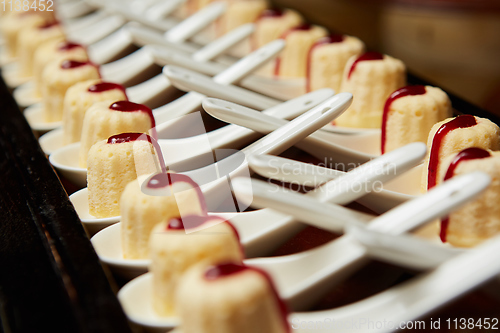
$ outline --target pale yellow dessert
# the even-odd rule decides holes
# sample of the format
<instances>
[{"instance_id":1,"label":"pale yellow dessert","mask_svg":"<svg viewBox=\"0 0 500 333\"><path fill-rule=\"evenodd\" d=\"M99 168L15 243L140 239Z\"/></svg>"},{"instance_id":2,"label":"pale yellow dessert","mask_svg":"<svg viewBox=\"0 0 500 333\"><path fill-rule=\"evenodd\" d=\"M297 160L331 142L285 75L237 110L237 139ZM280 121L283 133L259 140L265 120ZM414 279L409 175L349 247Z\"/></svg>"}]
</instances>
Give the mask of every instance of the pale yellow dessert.
<instances>
[{"instance_id":1,"label":"pale yellow dessert","mask_svg":"<svg viewBox=\"0 0 500 333\"><path fill-rule=\"evenodd\" d=\"M446 157L457 153L467 148L474 147L485 149L496 150L500 150L500 128L488 119L467 115L463 115L455 118L449 118L434 125L431 130L427 142L428 152L423 168L422 183L422 192L426 190L440 184L445 174L447 167L443 162ZM437 131L441 134L436 135Z\"/></svg>"},{"instance_id":2,"label":"pale yellow dessert","mask_svg":"<svg viewBox=\"0 0 500 333\"><path fill-rule=\"evenodd\" d=\"M156 173L158 171L157 156L154 146L147 140L137 140L137 137L147 138L147 136L141 133L126 133L118 136L113 136L106 140L100 141L93 145L88 154L87 181L88 192L89 212L92 216L99 218L105 218L120 215L120 197L127 184L141 175Z\"/></svg>"},{"instance_id":3,"label":"pale yellow dessert","mask_svg":"<svg viewBox=\"0 0 500 333\"><path fill-rule=\"evenodd\" d=\"M441 227L441 235L443 239L452 245L462 247L473 247L488 239L500 234L500 152L480 150L478 155L476 147L448 157L445 164L449 165L452 161L456 161L458 156L473 153L481 158L464 159L457 163L455 167L451 170L454 176L476 171L481 171L490 175L492 182L484 192L476 199L464 205L463 207L449 215L448 219L443 221ZM482 157L488 155L488 157Z\"/></svg>"},{"instance_id":4,"label":"pale yellow dessert","mask_svg":"<svg viewBox=\"0 0 500 333\"><path fill-rule=\"evenodd\" d=\"M63 105L63 131L64 145L80 141L85 113L90 107L98 102L106 101L110 104L115 101L123 100L127 99L125 89L122 85L106 82L98 79L94 79L77 83L69 88L65 95Z\"/></svg>"},{"instance_id":5,"label":"pale yellow dessert","mask_svg":"<svg viewBox=\"0 0 500 333\"><path fill-rule=\"evenodd\" d=\"M45 42L54 39L59 39L64 38L64 33L61 25L56 23L49 23L40 25L23 28L19 34L18 39L17 50L19 58L20 75L24 77L30 77L34 75L33 69L34 55L37 48Z\"/></svg>"},{"instance_id":6,"label":"pale yellow dessert","mask_svg":"<svg viewBox=\"0 0 500 333\"><path fill-rule=\"evenodd\" d=\"M82 45L63 40L62 35L60 38L56 38L45 42L36 49L33 61L33 69L36 93L41 96L42 76L44 68L52 61L57 60L61 61L65 59L69 59L81 61L88 61L89 59L86 49Z\"/></svg>"},{"instance_id":7,"label":"pale yellow dessert","mask_svg":"<svg viewBox=\"0 0 500 333\"><path fill-rule=\"evenodd\" d=\"M226 11L217 24L218 26L218 32L219 36L223 35L244 24L254 22L260 15L268 6L268 2L265 0L246 0L242 1L238 1L230 2L227 7Z\"/></svg>"},{"instance_id":8,"label":"pale yellow dessert","mask_svg":"<svg viewBox=\"0 0 500 333\"><path fill-rule=\"evenodd\" d=\"M340 91L344 69L348 60L353 56L360 55L364 49L364 43L359 39L355 37L344 35L331 35L320 39L313 45L309 51L308 62L308 91L312 91L324 88L331 88L336 92Z\"/></svg>"},{"instance_id":9,"label":"pale yellow dessert","mask_svg":"<svg viewBox=\"0 0 500 333\"><path fill-rule=\"evenodd\" d=\"M43 71L42 78L42 99L44 106L44 117L47 122L54 122L61 121L63 117L63 112L64 98L67 90L73 85L79 82L91 79L99 79L100 75L97 66L87 61L82 62L68 59L64 60L57 59L46 65Z\"/></svg>"},{"instance_id":10,"label":"pale yellow dessert","mask_svg":"<svg viewBox=\"0 0 500 333\"><path fill-rule=\"evenodd\" d=\"M407 86L397 90L387 99L384 109L384 113L382 127L382 153L388 152L413 142L421 142L426 143L432 126L437 123L452 116L451 102L445 92L439 88L430 86Z\"/></svg>"},{"instance_id":11,"label":"pale yellow dessert","mask_svg":"<svg viewBox=\"0 0 500 333\"><path fill-rule=\"evenodd\" d=\"M307 75L307 64L308 52L312 45L319 39L326 36L328 32L325 28L307 24L302 24L302 25L292 28L284 34L283 38L285 39L286 45L276 61L276 69L275 74L281 78L305 78Z\"/></svg>"},{"instance_id":12,"label":"pale yellow dessert","mask_svg":"<svg viewBox=\"0 0 500 333\"><path fill-rule=\"evenodd\" d=\"M176 305L181 323L182 332L187 333L229 332L248 333L283 333L290 332L290 328L287 322L287 312L277 295L271 281L265 272L244 265L240 263L232 263L226 262L214 266L196 265L185 274L180 282L176 295Z\"/></svg>"},{"instance_id":13,"label":"pale yellow dessert","mask_svg":"<svg viewBox=\"0 0 500 333\"><path fill-rule=\"evenodd\" d=\"M205 213L204 199L196 184L188 176L171 173L160 173L153 176L142 176L127 185L121 197L120 201L122 240L122 250L125 259L145 259L149 257L148 243L151 232L155 225L163 221L167 221L174 217L193 215L201 215Z\"/></svg>"},{"instance_id":14,"label":"pale yellow dessert","mask_svg":"<svg viewBox=\"0 0 500 333\"><path fill-rule=\"evenodd\" d=\"M150 129L154 127L154 118L150 109L143 105L125 101L121 101L113 103L106 101L99 102L90 107L85 114L83 122L80 148L79 155L79 165L84 168L87 167L87 156L90 149L95 143L116 134L128 132L134 132L147 133Z\"/></svg>"},{"instance_id":15,"label":"pale yellow dessert","mask_svg":"<svg viewBox=\"0 0 500 333\"><path fill-rule=\"evenodd\" d=\"M257 49L269 43L270 42L279 38L287 31L294 27L299 26L303 21L302 16L296 11L288 9L283 10L275 8L265 10L256 22L255 29L253 36L254 49Z\"/></svg>"},{"instance_id":16,"label":"pale yellow dessert","mask_svg":"<svg viewBox=\"0 0 500 333\"><path fill-rule=\"evenodd\" d=\"M339 126L361 128L380 128L382 121L382 116L385 103L390 94L396 90L406 85L406 68L402 61L389 56L374 52L367 52L362 55L351 57L348 62L345 68L340 91L353 93L353 101L350 107L339 117L335 120L335 124Z\"/></svg>"},{"instance_id":17,"label":"pale yellow dessert","mask_svg":"<svg viewBox=\"0 0 500 333\"><path fill-rule=\"evenodd\" d=\"M38 13L28 13L12 11L2 16L0 23L0 30L4 38L7 48L8 54L12 57L18 56L18 38L20 33L23 28L31 28L45 24L45 19L43 15L39 15Z\"/></svg>"},{"instance_id":18,"label":"pale yellow dessert","mask_svg":"<svg viewBox=\"0 0 500 333\"><path fill-rule=\"evenodd\" d=\"M150 251L151 263L150 270L153 275L153 308L159 316L176 316L175 299L175 293L179 283L183 278L184 273L193 265L203 262L208 265L220 262L231 261L241 262L243 256L236 231L228 222L215 217L190 215L180 218L162 222L155 226L150 237ZM192 232L188 230L211 223L215 223L213 226Z\"/></svg>"}]
</instances>

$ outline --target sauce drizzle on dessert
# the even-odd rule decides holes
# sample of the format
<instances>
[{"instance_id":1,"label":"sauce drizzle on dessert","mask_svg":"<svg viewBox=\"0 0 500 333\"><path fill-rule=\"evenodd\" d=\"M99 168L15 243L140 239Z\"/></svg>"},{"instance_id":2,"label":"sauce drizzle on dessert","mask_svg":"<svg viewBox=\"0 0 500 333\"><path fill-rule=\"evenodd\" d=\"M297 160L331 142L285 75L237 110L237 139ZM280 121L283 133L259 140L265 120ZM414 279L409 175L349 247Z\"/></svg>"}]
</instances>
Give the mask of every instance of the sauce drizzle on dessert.
<instances>
[{"instance_id":1,"label":"sauce drizzle on dessert","mask_svg":"<svg viewBox=\"0 0 500 333\"><path fill-rule=\"evenodd\" d=\"M430 189L436 185L437 170L439 157L439 151L443 140L447 133L459 128L466 128L471 127L477 124L475 117L471 115L461 115L450 121L444 124L439 128L434 136L432 143L431 148L429 159L428 172L428 180L427 189Z\"/></svg>"},{"instance_id":2,"label":"sauce drizzle on dessert","mask_svg":"<svg viewBox=\"0 0 500 333\"><path fill-rule=\"evenodd\" d=\"M202 212L205 214L207 213L207 209L204 197L198 184L189 177L185 175L176 173L167 172L163 172L157 174L150 178L146 185L147 188L154 189L158 189L173 185L173 184L183 182L189 184L197 193Z\"/></svg>"},{"instance_id":3,"label":"sauce drizzle on dessert","mask_svg":"<svg viewBox=\"0 0 500 333\"><path fill-rule=\"evenodd\" d=\"M66 41L59 44L58 49L60 51L68 51L77 48L85 48L80 44L74 43L70 41Z\"/></svg>"},{"instance_id":4,"label":"sauce drizzle on dessert","mask_svg":"<svg viewBox=\"0 0 500 333\"><path fill-rule=\"evenodd\" d=\"M350 79L351 75L357 66L359 62L363 61L382 60L383 60L384 57L382 53L376 52L370 51L372 52L367 52L358 57L353 63L349 71L347 78Z\"/></svg>"},{"instance_id":5,"label":"sauce drizzle on dessert","mask_svg":"<svg viewBox=\"0 0 500 333\"><path fill-rule=\"evenodd\" d=\"M43 25L38 26L38 29L43 30L51 28L55 26L58 26L59 24L59 22L57 21L51 21L53 22L48 22L43 24Z\"/></svg>"},{"instance_id":6,"label":"sauce drizzle on dessert","mask_svg":"<svg viewBox=\"0 0 500 333\"><path fill-rule=\"evenodd\" d=\"M271 8L264 10L258 18L258 20L264 18L271 18L280 17L284 15L284 11L282 9L278 8L274 7L276 8Z\"/></svg>"},{"instance_id":7,"label":"sauce drizzle on dessert","mask_svg":"<svg viewBox=\"0 0 500 333\"><path fill-rule=\"evenodd\" d=\"M64 60L61 64L61 69L71 69L81 67L86 65L90 65L92 64L88 61L83 62L74 60Z\"/></svg>"},{"instance_id":8,"label":"sauce drizzle on dessert","mask_svg":"<svg viewBox=\"0 0 500 333\"><path fill-rule=\"evenodd\" d=\"M88 89L89 92L96 93L113 90L121 90L127 97L126 93L126 89L121 85L116 83L106 82L100 82L90 86Z\"/></svg>"},{"instance_id":9,"label":"sauce drizzle on dessert","mask_svg":"<svg viewBox=\"0 0 500 333\"><path fill-rule=\"evenodd\" d=\"M308 52L307 58L306 77L306 91L309 92L311 91L310 85L311 81L311 70L312 56L312 52L318 47L322 45L328 44L339 43L343 42L345 38L344 35L340 34L331 34L329 35L321 38L312 45Z\"/></svg>"},{"instance_id":10,"label":"sauce drizzle on dessert","mask_svg":"<svg viewBox=\"0 0 500 333\"><path fill-rule=\"evenodd\" d=\"M288 35L296 31L307 31L312 29L313 27L311 24L307 23L303 23L299 25L291 28L284 33L283 34L280 38L282 39L286 39ZM281 62L281 58L282 57L278 56L275 61L274 75L279 77L280 71Z\"/></svg>"},{"instance_id":11,"label":"sauce drizzle on dessert","mask_svg":"<svg viewBox=\"0 0 500 333\"><path fill-rule=\"evenodd\" d=\"M130 142L137 141L147 141L152 144L157 154L162 172L166 172L166 168L164 159L162 153L161 148L156 140L150 136L144 133L122 133L120 134L114 135L108 138L107 144L117 144Z\"/></svg>"},{"instance_id":12,"label":"sauce drizzle on dessert","mask_svg":"<svg viewBox=\"0 0 500 333\"><path fill-rule=\"evenodd\" d=\"M381 153L383 154L385 153L386 133L386 129L389 111L392 103L397 99L407 96L424 95L426 92L425 86L421 85L415 85L411 86L407 86L399 89L392 93L386 101L383 112L381 132Z\"/></svg>"},{"instance_id":13,"label":"sauce drizzle on dessert","mask_svg":"<svg viewBox=\"0 0 500 333\"><path fill-rule=\"evenodd\" d=\"M451 163L448 169L444 178L445 181L453 177L455 170L460 163L467 160L480 159L489 157L492 155L487 151L481 148L471 147L473 148L468 148L458 153ZM449 217L446 217L441 220L440 237L441 241L444 243L446 242L446 238L449 221Z\"/></svg>"},{"instance_id":14,"label":"sauce drizzle on dessert","mask_svg":"<svg viewBox=\"0 0 500 333\"><path fill-rule=\"evenodd\" d=\"M205 272L204 276L207 281L212 281L228 276L249 270L253 271L261 275L267 282L271 289L273 296L278 304L279 309L281 316L282 321L287 333L290 332L290 325L288 324L287 317L289 312L285 304L279 296L276 289L273 281L267 272L258 268L253 267L249 267L241 263L234 263L230 262L228 263L223 263L213 266L209 267Z\"/></svg>"},{"instance_id":15,"label":"sauce drizzle on dessert","mask_svg":"<svg viewBox=\"0 0 500 333\"><path fill-rule=\"evenodd\" d=\"M117 101L110 105L109 109L116 111L127 112L141 112L146 113L149 117L151 122L152 134L153 138L157 139L157 135L155 127L155 119L152 110L143 104L139 104L128 101Z\"/></svg>"}]
</instances>

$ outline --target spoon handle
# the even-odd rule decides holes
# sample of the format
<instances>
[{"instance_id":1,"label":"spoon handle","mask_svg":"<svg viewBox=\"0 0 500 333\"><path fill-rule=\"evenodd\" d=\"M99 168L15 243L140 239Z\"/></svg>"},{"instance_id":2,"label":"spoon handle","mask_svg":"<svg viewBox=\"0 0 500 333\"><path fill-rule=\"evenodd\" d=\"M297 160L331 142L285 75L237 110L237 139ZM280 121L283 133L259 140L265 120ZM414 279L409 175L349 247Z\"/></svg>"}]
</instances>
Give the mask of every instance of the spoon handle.
<instances>
[{"instance_id":1,"label":"spoon handle","mask_svg":"<svg viewBox=\"0 0 500 333\"><path fill-rule=\"evenodd\" d=\"M220 83L226 85L238 82L239 81L259 68L277 55L285 46L285 41L281 39L277 39L267 44L246 56L222 72L216 75L213 79L216 83Z\"/></svg>"},{"instance_id":2,"label":"spoon handle","mask_svg":"<svg viewBox=\"0 0 500 333\"><path fill-rule=\"evenodd\" d=\"M175 43L182 43L195 35L213 22L225 12L226 8L226 4L222 2L214 2L189 17L174 27L170 29L165 33L164 37L167 41Z\"/></svg>"},{"instance_id":3,"label":"spoon handle","mask_svg":"<svg viewBox=\"0 0 500 333\"><path fill-rule=\"evenodd\" d=\"M382 215L373 221L368 227L371 230L397 235L411 230L429 221L445 216L465 203L480 194L491 183L491 179L487 174L477 171L455 177L430 190L424 195L420 196L397 207Z\"/></svg>"},{"instance_id":4,"label":"spoon handle","mask_svg":"<svg viewBox=\"0 0 500 333\"><path fill-rule=\"evenodd\" d=\"M151 20L159 20L165 18L171 14L181 6L187 0L172 0L168 1L162 1L154 4L149 8L145 12L145 17Z\"/></svg>"},{"instance_id":5,"label":"spoon handle","mask_svg":"<svg viewBox=\"0 0 500 333\"><path fill-rule=\"evenodd\" d=\"M396 265L413 269L422 270L426 270L435 268L447 260L459 254L465 252L461 249L447 247L421 238L406 234L400 235L390 235L370 230L363 226L358 226L353 224L346 227L346 232L363 245L367 250L370 257Z\"/></svg>"},{"instance_id":6,"label":"spoon handle","mask_svg":"<svg viewBox=\"0 0 500 333\"><path fill-rule=\"evenodd\" d=\"M237 28L232 30L221 37L208 44L192 55L193 60L200 62L205 62L215 58L223 53L240 42L244 39L248 37L253 33L255 29L255 24L249 23L241 26Z\"/></svg>"},{"instance_id":7,"label":"spoon handle","mask_svg":"<svg viewBox=\"0 0 500 333\"><path fill-rule=\"evenodd\" d=\"M317 205L318 201L310 196L306 196L260 180L252 180L250 187L248 181L233 180L233 188L239 199L256 208L270 208L284 214L291 215L297 220L304 221L313 226L336 233L342 233L346 225L357 223L359 221L370 221L373 216L355 211L338 205L328 204Z\"/></svg>"},{"instance_id":8,"label":"spoon handle","mask_svg":"<svg viewBox=\"0 0 500 333\"><path fill-rule=\"evenodd\" d=\"M283 151L283 146L289 147L303 139L340 115L349 107L352 101L352 94L348 93L340 93L330 98L324 102L296 118L285 125L275 130L260 140L249 146L243 150L246 155L274 153Z\"/></svg>"}]
</instances>

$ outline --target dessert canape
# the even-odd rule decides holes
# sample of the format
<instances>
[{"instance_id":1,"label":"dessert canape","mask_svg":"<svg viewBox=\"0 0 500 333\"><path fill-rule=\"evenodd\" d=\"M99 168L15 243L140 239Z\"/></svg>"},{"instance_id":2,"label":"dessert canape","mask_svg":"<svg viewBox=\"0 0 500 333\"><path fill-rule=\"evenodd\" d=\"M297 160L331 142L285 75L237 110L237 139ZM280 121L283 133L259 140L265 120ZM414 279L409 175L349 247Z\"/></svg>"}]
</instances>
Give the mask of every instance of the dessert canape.
<instances>
[{"instance_id":1,"label":"dessert canape","mask_svg":"<svg viewBox=\"0 0 500 333\"><path fill-rule=\"evenodd\" d=\"M290 332L290 327L287 321L287 311L285 305L280 299L269 276L264 271L238 263L225 262L210 266L200 264L190 269L183 277L176 294L176 306L181 322L181 328L184 333L225 332L251 333L255 332L264 333L283 333Z\"/></svg>"},{"instance_id":2,"label":"dessert canape","mask_svg":"<svg viewBox=\"0 0 500 333\"><path fill-rule=\"evenodd\" d=\"M56 59L45 66L42 76L42 98L44 105L44 114L46 122L52 122L61 121L63 117L63 107L65 94L69 87L79 82L91 79L98 79L100 76L97 66L88 61L64 60Z\"/></svg>"},{"instance_id":3,"label":"dessert canape","mask_svg":"<svg viewBox=\"0 0 500 333\"><path fill-rule=\"evenodd\" d=\"M452 116L451 102L445 92L436 87L419 85L402 87L392 93L387 100L384 107L384 111L382 119L381 152L385 153L413 142L422 142L426 143L431 128L436 123Z\"/></svg>"},{"instance_id":4,"label":"dessert canape","mask_svg":"<svg viewBox=\"0 0 500 333\"><path fill-rule=\"evenodd\" d=\"M22 29L27 28L31 28L45 24L45 18L38 13L32 12L20 12L12 11L1 17L3 18L0 21L0 30L2 35L5 39L7 50L10 56L14 57L18 56L18 38L20 33Z\"/></svg>"},{"instance_id":5,"label":"dessert canape","mask_svg":"<svg viewBox=\"0 0 500 333\"><path fill-rule=\"evenodd\" d=\"M285 32L294 27L299 25L304 21L298 12L288 9L271 8L264 10L257 20L256 22L255 31L252 37L253 48L257 49L282 36Z\"/></svg>"},{"instance_id":6,"label":"dessert canape","mask_svg":"<svg viewBox=\"0 0 500 333\"><path fill-rule=\"evenodd\" d=\"M19 34L17 47L17 51L19 56L20 76L29 77L33 75L33 64L34 54L37 48L45 42L54 39L60 39L64 38L64 33L61 25L56 22L49 22L51 23L46 23L32 27L23 28Z\"/></svg>"},{"instance_id":7,"label":"dessert canape","mask_svg":"<svg viewBox=\"0 0 500 333\"><path fill-rule=\"evenodd\" d=\"M88 169L87 180L89 199L89 213L93 216L99 218L105 218L120 215L120 197L127 184L141 175L151 174L159 171L158 164L158 158L155 147L156 141L148 135L141 133L123 133L109 137L107 140L100 141L93 145L88 153Z\"/></svg>"},{"instance_id":8,"label":"dessert canape","mask_svg":"<svg viewBox=\"0 0 500 333\"><path fill-rule=\"evenodd\" d=\"M389 95L406 84L406 70L403 62L390 56L381 54L377 52L367 52L359 56L351 57L346 66L344 72L340 91L352 93L354 98L352 103L348 110L335 120L335 124L340 126L360 128L381 128L382 116L385 103Z\"/></svg>"},{"instance_id":9,"label":"dessert canape","mask_svg":"<svg viewBox=\"0 0 500 333\"><path fill-rule=\"evenodd\" d=\"M64 144L68 144L80 141L84 117L87 110L97 102L106 101L110 102L122 100L127 100L125 88L121 85L115 83L105 82L98 80L89 80L75 84L70 87L65 94L63 105L63 128Z\"/></svg>"},{"instance_id":10,"label":"dessert canape","mask_svg":"<svg viewBox=\"0 0 500 333\"><path fill-rule=\"evenodd\" d=\"M79 165L84 168L87 166L87 157L90 147L99 141L104 140L113 135L128 132L138 132L145 133L155 127L154 117L151 109L142 104L138 104L127 101L119 101L112 103L106 101L95 104L86 111L84 118L82 128L81 142L79 156ZM154 132L152 137L156 138Z\"/></svg>"},{"instance_id":11,"label":"dessert canape","mask_svg":"<svg viewBox=\"0 0 500 333\"><path fill-rule=\"evenodd\" d=\"M41 95L42 78L42 74L45 67L52 61L57 60L61 61L65 59L69 59L81 61L88 61L88 57L86 49L82 45L74 43L58 38L45 42L36 49L34 56L33 70L37 95Z\"/></svg>"},{"instance_id":12,"label":"dessert canape","mask_svg":"<svg viewBox=\"0 0 500 333\"><path fill-rule=\"evenodd\" d=\"M440 237L443 242L447 242L455 246L466 247L472 247L500 233L500 206L498 203L498 198L500 191L500 152L495 152L473 147L463 150L457 154L447 158L447 161L451 161L444 177L444 181L456 175L477 171L482 171L490 175L492 179L491 183L484 193L449 216L441 221L441 226Z\"/></svg>"},{"instance_id":13,"label":"dessert canape","mask_svg":"<svg viewBox=\"0 0 500 333\"><path fill-rule=\"evenodd\" d=\"M422 190L424 191L438 185L444 177L447 166L443 162L446 157L457 153L467 148L474 147L485 149L496 150L500 150L500 131L499 127L488 119L477 117L470 115L462 115L455 118L449 118L434 125L430 131L427 143L428 149L426 160L424 166L424 170L422 178Z\"/></svg>"},{"instance_id":14,"label":"dessert canape","mask_svg":"<svg viewBox=\"0 0 500 333\"><path fill-rule=\"evenodd\" d=\"M364 45L362 41L355 37L344 35L329 34L331 35L322 38L315 42L309 50L307 62L307 90L312 91L324 88L332 88L336 93L340 91L343 73L347 62L352 56L360 55L364 49Z\"/></svg>"},{"instance_id":15,"label":"dessert canape","mask_svg":"<svg viewBox=\"0 0 500 333\"><path fill-rule=\"evenodd\" d=\"M285 32L282 38L286 40L286 46L276 60L275 66L275 75L284 78L305 78L307 74L307 61L308 51L313 44L319 39L326 36L327 32L325 28L308 24L302 24L292 28Z\"/></svg>"},{"instance_id":16,"label":"dessert canape","mask_svg":"<svg viewBox=\"0 0 500 333\"><path fill-rule=\"evenodd\" d=\"M229 3L226 11L217 24L218 30L218 35L222 35L244 24L254 22L259 16L268 6L267 0L247 0L245 1L237 1Z\"/></svg>"},{"instance_id":17,"label":"dessert canape","mask_svg":"<svg viewBox=\"0 0 500 333\"><path fill-rule=\"evenodd\" d=\"M175 301L175 292L179 283L183 278L183 274L192 266L202 262L208 265L220 262L231 261L242 262L243 256L237 232L229 222L217 217L190 215L163 221L155 226L150 237L150 256L152 261L150 268L153 275L153 307L159 316L176 316Z\"/></svg>"},{"instance_id":18,"label":"dessert canape","mask_svg":"<svg viewBox=\"0 0 500 333\"><path fill-rule=\"evenodd\" d=\"M206 215L206 209L203 196L197 184L186 175L165 172L149 177L143 176L129 183L122 194L120 203L122 238L122 247L124 258L129 259L145 259L149 257L148 241L152 230L155 225L163 221L167 221L175 217L193 215Z\"/></svg>"}]
</instances>

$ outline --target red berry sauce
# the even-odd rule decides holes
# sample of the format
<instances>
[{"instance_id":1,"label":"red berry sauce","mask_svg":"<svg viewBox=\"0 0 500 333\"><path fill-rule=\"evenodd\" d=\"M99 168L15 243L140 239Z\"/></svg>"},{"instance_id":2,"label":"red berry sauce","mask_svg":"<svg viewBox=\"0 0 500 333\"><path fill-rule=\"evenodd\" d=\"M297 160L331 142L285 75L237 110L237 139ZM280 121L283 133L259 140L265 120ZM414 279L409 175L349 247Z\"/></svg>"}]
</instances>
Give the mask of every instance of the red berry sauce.
<instances>
[{"instance_id":1,"label":"red berry sauce","mask_svg":"<svg viewBox=\"0 0 500 333\"><path fill-rule=\"evenodd\" d=\"M162 172L166 172L166 168L164 160L162 153L161 148L156 140L150 136L144 133L123 133L115 135L108 138L107 143L110 144L116 144L137 141L146 141L150 142L153 146L157 154Z\"/></svg>"},{"instance_id":2,"label":"red berry sauce","mask_svg":"<svg viewBox=\"0 0 500 333\"><path fill-rule=\"evenodd\" d=\"M422 95L426 93L426 88L422 85L416 85L412 86L407 86L399 89L392 93L386 101L383 112L381 132L381 153L383 154L385 153L386 133L386 127L388 118L388 114L392 103L396 100L403 97L408 96Z\"/></svg>"},{"instance_id":3,"label":"red berry sauce","mask_svg":"<svg viewBox=\"0 0 500 333\"><path fill-rule=\"evenodd\" d=\"M272 291L272 293L276 301L279 308L282 319L283 324L287 332L290 332L290 325L288 324L287 317L289 312L285 304L279 296L272 280L268 273L260 269L253 267L249 267L241 263L223 263L218 265L209 267L205 272L204 278L208 281L213 281L249 270L256 272L262 276L266 280Z\"/></svg>"},{"instance_id":4,"label":"red berry sauce","mask_svg":"<svg viewBox=\"0 0 500 333\"><path fill-rule=\"evenodd\" d=\"M150 178L146 186L147 188L154 189L164 188L172 185L175 183L182 182L187 183L193 187L197 193L203 215L207 213L207 209L203 194L198 184L189 177L185 175L176 173L171 173L163 172L157 174Z\"/></svg>"},{"instance_id":5,"label":"red berry sauce","mask_svg":"<svg viewBox=\"0 0 500 333\"><path fill-rule=\"evenodd\" d=\"M321 38L312 45L308 52L307 59L307 67L306 72L307 70L306 79L306 88L307 92L311 91L310 85L311 77L311 72L312 54L314 50L315 49L320 46L323 45L343 42L345 38L344 35L338 34L329 34L331 35Z\"/></svg>"},{"instance_id":6,"label":"red berry sauce","mask_svg":"<svg viewBox=\"0 0 500 333\"><path fill-rule=\"evenodd\" d=\"M430 189L436 185L437 170L438 166L439 158L439 151L443 140L447 133L459 128L466 128L471 127L477 124L475 117L471 115L461 115L450 121L442 125L437 131L433 139L430 153L428 169L428 180L427 189Z\"/></svg>"},{"instance_id":7,"label":"red berry sauce","mask_svg":"<svg viewBox=\"0 0 500 333\"><path fill-rule=\"evenodd\" d=\"M451 163L448 169L444 178L445 181L453 177L455 170L460 163L467 160L479 159L486 158L491 156L489 152L485 150L480 148L472 147L473 148L468 148L458 153ZM449 224L449 216L441 220L440 238L443 243L446 242L447 229Z\"/></svg>"},{"instance_id":8,"label":"red berry sauce","mask_svg":"<svg viewBox=\"0 0 500 333\"><path fill-rule=\"evenodd\" d=\"M149 116L151 123L153 138L157 139L157 135L155 127L155 119L152 110L143 104L139 104L128 101L117 101L110 105L109 109L116 111L125 112L141 112L145 113Z\"/></svg>"},{"instance_id":9,"label":"red berry sauce","mask_svg":"<svg viewBox=\"0 0 500 333\"><path fill-rule=\"evenodd\" d=\"M363 61L382 60L383 60L384 56L380 53L371 51L373 52L367 52L358 57L354 62L351 67L348 74L348 80L351 76L351 75L357 66L359 62Z\"/></svg>"},{"instance_id":10,"label":"red berry sauce","mask_svg":"<svg viewBox=\"0 0 500 333\"><path fill-rule=\"evenodd\" d=\"M101 82L91 85L88 89L88 91L92 93L98 93L106 91L115 90L121 90L127 98L126 89L121 85L116 83L106 82Z\"/></svg>"}]
</instances>

